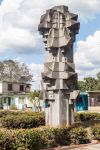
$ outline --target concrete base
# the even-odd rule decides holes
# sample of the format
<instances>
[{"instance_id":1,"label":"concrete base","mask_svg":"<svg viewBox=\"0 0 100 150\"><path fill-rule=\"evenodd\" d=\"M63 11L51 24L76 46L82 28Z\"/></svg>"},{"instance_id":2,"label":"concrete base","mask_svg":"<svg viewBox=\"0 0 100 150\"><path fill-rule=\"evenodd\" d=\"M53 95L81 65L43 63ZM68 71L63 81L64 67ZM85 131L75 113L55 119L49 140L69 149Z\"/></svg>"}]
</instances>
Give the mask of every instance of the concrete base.
<instances>
[{"instance_id":1,"label":"concrete base","mask_svg":"<svg viewBox=\"0 0 100 150\"><path fill-rule=\"evenodd\" d=\"M69 104L69 100L64 98L62 91L60 90L58 91L56 91L55 94L55 101L51 101L49 102L50 106L47 108L45 108L45 116L46 126L57 127L63 127L67 125L73 124L74 122L74 106L73 104Z\"/></svg>"},{"instance_id":2,"label":"concrete base","mask_svg":"<svg viewBox=\"0 0 100 150\"><path fill-rule=\"evenodd\" d=\"M59 91L55 91L55 101L50 101L49 104L50 102L50 107L46 108L45 113L45 115L46 119L45 117L46 123L46 125L53 126L62 126L66 125L66 101L63 97L62 91L60 89Z\"/></svg>"}]
</instances>

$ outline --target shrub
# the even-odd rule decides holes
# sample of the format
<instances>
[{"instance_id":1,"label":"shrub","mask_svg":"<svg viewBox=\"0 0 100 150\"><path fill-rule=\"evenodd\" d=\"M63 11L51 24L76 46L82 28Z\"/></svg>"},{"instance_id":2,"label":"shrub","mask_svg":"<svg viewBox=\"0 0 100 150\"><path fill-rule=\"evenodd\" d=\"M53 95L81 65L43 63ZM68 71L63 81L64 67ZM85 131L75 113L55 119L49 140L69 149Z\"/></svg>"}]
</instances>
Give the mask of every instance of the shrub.
<instances>
[{"instance_id":1,"label":"shrub","mask_svg":"<svg viewBox=\"0 0 100 150\"><path fill-rule=\"evenodd\" d=\"M44 113L42 112L31 112L15 111L1 111L0 114L0 122L2 123L2 127L13 128L31 128L45 125L45 120ZM78 125L85 126L85 122L86 120L89 124L89 121L93 121L94 119L95 123L97 119L99 122L100 118L100 114L98 113L76 113L75 116L75 122L74 127L77 126L78 128Z\"/></svg>"},{"instance_id":2,"label":"shrub","mask_svg":"<svg viewBox=\"0 0 100 150\"><path fill-rule=\"evenodd\" d=\"M69 145L70 143L69 129L70 128L65 128L59 129L60 128L54 130L55 138L56 142L60 144L58 145Z\"/></svg>"},{"instance_id":3,"label":"shrub","mask_svg":"<svg viewBox=\"0 0 100 150\"><path fill-rule=\"evenodd\" d=\"M16 139L16 133L15 132L10 130L11 131L6 130L2 129L4 130L0 130L0 149L3 150L11 150L9 149L13 150L17 150Z\"/></svg>"},{"instance_id":4,"label":"shrub","mask_svg":"<svg viewBox=\"0 0 100 150\"><path fill-rule=\"evenodd\" d=\"M16 111L10 110L12 111L4 110L2 111L0 111L0 118L3 118L7 116L8 115L15 115L13 116L17 115L21 116L19 115L27 115L31 116L39 114L41 114L41 115L45 113L41 112L30 112L20 111Z\"/></svg>"},{"instance_id":5,"label":"shrub","mask_svg":"<svg viewBox=\"0 0 100 150\"><path fill-rule=\"evenodd\" d=\"M11 107L10 105L10 110L17 110L17 109L16 105L12 105Z\"/></svg>"},{"instance_id":6,"label":"shrub","mask_svg":"<svg viewBox=\"0 0 100 150\"><path fill-rule=\"evenodd\" d=\"M18 149L22 150L22 148L26 150L26 149L29 150L38 150L43 147L42 145L43 141L42 143L41 132L40 134L39 130L32 129L26 130L28 129L24 130L20 130L16 132L17 141L17 145Z\"/></svg>"},{"instance_id":7,"label":"shrub","mask_svg":"<svg viewBox=\"0 0 100 150\"><path fill-rule=\"evenodd\" d=\"M100 140L100 124L93 126L91 130L92 130L93 139Z\"/></svg>"},{"instance_id":8,"label":"shrub","mask_svg":"<svg viewBox=\"0 0 100 150\"><path fill-rule=\"evenodd\" d=\"M89 112L85 113L75 113L75 121L85 121L96 120L100 120L100 113L92 113Z\"/></svg>"},{"instance_id":9,"label":"shrub","mask_svg":"<svg viewBox=\"0 0 100 150\"><path fill-rule=\"evenodd\" d=\"M31 128L41 126L45 124L44 115L43 113L36 113L32 115L31 113L24 113L20 115L18 114L15 115L17 116L13 115L6 115L5 117L1 118L2 127L11 128Z\"/></svg>"},{"instance_id":10,"label":"shrub","mask_svg":"<svg viewBox=\"0 0 100 150\"><path fill-rule=\"evenodd\" d=\"M84 144L89 142L89 139L87 135L87 131L82 127L78 127L80 128L71 128L70 130L70 134L69 132L70 136L70 140L72 144Z\"/></svg>"},{"instance_id":11,"label":"shrub","mask_svg":"<svg viewBox=\"0 0 100 150\"><path fill-rule=\"evenodd\" d=\"M17 115L20 115L24 113L21 111L14 111L2 110L4 111L0 111L0 118L3 118L7 116L8 115L15 115L13 116Z\"/></svg>"},{"instance_id":12,"label":"shrub","mask_svg":"<svg viewBox=\"0 0 100 150\"><path fill-rule=\"evenodd\" d=\"M76 144L80 143L84 143L88 141L84 140L87 139L87 135L85 129L83 128L77 127L79 128L44 128L26 129L21 129L13 131L14 130L0 130L0 145L2 149L10 150L8 149L15 150L37 150L41 149L48 148L65 145L68 145L72 143Z\"/></svg>"}]
</instances>

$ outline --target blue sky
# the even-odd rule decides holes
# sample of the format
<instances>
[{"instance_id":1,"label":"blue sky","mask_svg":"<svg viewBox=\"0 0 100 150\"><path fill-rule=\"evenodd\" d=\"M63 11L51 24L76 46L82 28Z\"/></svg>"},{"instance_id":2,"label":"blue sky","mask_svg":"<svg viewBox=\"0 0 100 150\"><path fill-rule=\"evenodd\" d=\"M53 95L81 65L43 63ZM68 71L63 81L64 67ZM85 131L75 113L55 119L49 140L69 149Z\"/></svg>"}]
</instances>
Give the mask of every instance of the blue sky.
<instances>
[{"instance_id":1,"label":"blue sky","mask_svg":"<svg viewBox=\"0 0 100 150\"><path fill-rule=\"evenodd\" d=\"M0 59L1 61L7 59L15 59L19 61L21 61L27 64L28 64L31 69L34 76L34 88L38 88L39 86L40 81L41 77L41 69L43 68L44 56L44 45L42 41L42 37L39 35L38 30L37 31L41 15L48 9L51 8L56 5L66 5L69 7L69 11L70 11L79 15L80 26L80 30L78 35L77 36L76 41L74 45L74 58L76 67L76 71L78 72L79 79L81 79L88 76L95 76L98 71L99 73L100 69L100 0L45 0L39 0L41 1L33 0L0 0L0 55Z\"/></svg>"}]
</instances>

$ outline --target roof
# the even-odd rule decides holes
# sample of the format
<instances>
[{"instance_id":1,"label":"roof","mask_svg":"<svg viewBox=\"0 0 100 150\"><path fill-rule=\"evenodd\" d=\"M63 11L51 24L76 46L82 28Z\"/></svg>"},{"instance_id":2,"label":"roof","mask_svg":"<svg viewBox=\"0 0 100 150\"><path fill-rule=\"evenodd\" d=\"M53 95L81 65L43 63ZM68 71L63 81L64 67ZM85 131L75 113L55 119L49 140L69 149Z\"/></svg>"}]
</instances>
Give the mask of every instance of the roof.
<instances>
[{"instance_id":1,"label":"roof","mask_svg":"<svg viewBox=\"0 0 100 150\"><path fill-rule=\"evenodd\" d=\"M100 90L96 90L98 91L87 91L87 93L100 93Z\"/></svg>"},{"instance_id":2,"label":"roof","mask_svg":"<svg viewBox=\"0 0 100 150\"><path fill-rule=\"evenodd\" d=\"M87 95L89 93L87 92L80 92L80 95Z\"/></svg>"}]
</instances>

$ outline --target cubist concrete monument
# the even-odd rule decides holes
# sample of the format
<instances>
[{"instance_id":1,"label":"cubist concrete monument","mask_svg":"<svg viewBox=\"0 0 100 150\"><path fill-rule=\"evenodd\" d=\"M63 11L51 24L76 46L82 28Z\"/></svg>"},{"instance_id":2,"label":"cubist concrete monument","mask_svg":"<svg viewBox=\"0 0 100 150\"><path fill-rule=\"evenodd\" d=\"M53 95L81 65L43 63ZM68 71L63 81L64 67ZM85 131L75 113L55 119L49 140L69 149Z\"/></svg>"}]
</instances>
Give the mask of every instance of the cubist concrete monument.
<instances>
[{"instance_id":1,"label":"cubist concrete monument","mask_svg":"<svg viewBox=\"0 0 100 150\"><path fill-rule=\"evenodd\" d=\"M41 16L40 25L39 23L38 29L43 38L45 45L45 56L44 71L42 74L42 89L44 93L44 98L46 102L45 116L46 124L46 125L53 126L63 126L67 124L72 124L74 121L74 114L73 116L74 110L74 102L77 96L78 96L77 83L77 74L75 71L75 66L73 62L73 44L75 41L75 37L79 30L80 23L78 22L77 21L78 15L69 12L68 7L64 6L57 6L47 10L45 14Z\"/></svg>"}]
</instances>

